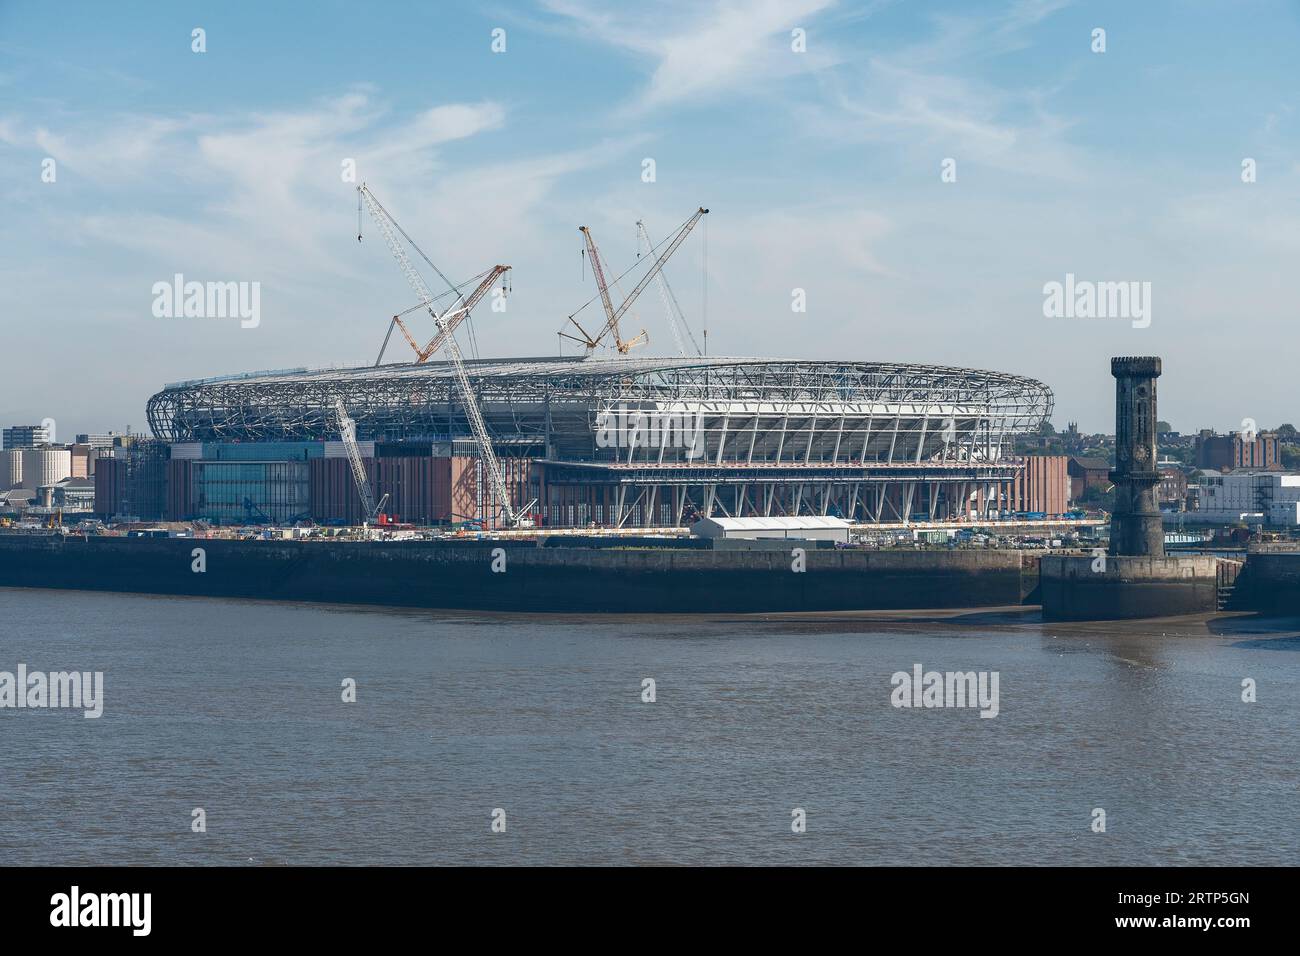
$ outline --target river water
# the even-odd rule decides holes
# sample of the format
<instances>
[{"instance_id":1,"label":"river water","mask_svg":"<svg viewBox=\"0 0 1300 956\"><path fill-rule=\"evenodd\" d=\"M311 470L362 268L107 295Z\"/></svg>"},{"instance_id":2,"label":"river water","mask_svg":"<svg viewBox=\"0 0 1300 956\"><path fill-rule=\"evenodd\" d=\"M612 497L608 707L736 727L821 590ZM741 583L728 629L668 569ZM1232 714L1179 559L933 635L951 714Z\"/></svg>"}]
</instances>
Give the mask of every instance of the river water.
<instances>
[{"instance_id":1,"label":"river water","mask_svg":"<svg viewBox=\"0 0 1300 956\"><path fill-rule=\"evenodd\" d=\"M1088 864L1295 864L1300 848L1300 623L1233 616L1122 624L1044 624L1020 610L907 619L891 613L780 617L574 617L398 610L84 592L0 589L0 671L103 671L103 716L86 720L80 710L0 708L0 864L571 864L575 863ZM983 719L975 708L895 708L891 674L925 670L998 673L998 716ZM1242 702L1245 678L1255 681L1257 701ZM347 679L355 680L355 703L342 700ZM646 678L654 680L654 702L643 701ZM1105 811L1105 832L1094 832L1097 809ZM200 807L207 832L192 831ZM807 832L792 832L799 809Z\"/></svg>"}]
</instances>

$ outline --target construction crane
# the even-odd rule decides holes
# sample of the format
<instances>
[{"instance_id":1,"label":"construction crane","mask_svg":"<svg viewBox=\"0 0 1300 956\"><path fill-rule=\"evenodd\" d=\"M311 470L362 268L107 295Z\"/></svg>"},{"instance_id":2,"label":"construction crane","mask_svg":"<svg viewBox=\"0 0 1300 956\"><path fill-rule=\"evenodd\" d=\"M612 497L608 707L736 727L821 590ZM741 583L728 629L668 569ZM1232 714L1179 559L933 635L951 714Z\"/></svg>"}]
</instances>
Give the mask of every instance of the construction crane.
<instances>
[{"instance_id":1,"label":"construction crane","mask_svg":"<svg viewBox=\"0 0 1300 956\"><path fill-rule=\"evenodd\" d=\"M666 314L670 328L680 355L684 357L687 355L686 346L682 338L681 329L685 328L697 356L701 353L678 302L668 283L664 270L661 268L656 274L655 279ZM641 254L641 244L644 240L647 253L653 252L654 246L643 220L637 220L636 224L638 232L638 258ZM680 328L678 322L679 317L681 321Z\"/></svg>"},{"instance_id":2,"label":"construction crane","mask_svg":"<svg viewBox=\"0 0 1300 956\"><path fill-rule=\"evenodd\" d=\"M442 348L448 338L494 285L498 279L504 276L512 267L505 265L496 265L491 269L486 277L464 302L461 307L443 313L442 317L444 325L422 350L418 350L417 363L423 363L428 357Z\"/></svg>"},{"instance_id":3,"label":"construction crane","mask_svg":"<svg viewBox=\"0 0 1300 956\"><path fill-rule=\"evenodd\" d=\"M445 355L455 374L465 411L493 492L508 526L518 528L532 526L530 513L535 501L530 502L518 511L513 508L500 466L466 370L463 358L453 334L454 328L448 317L450 310L440 315L433 307L434 298L397 239L397 231L414 244L389 213L381 206L367 187L363 183L357 190L411 287L434 320L439 332L434 341L439 341ZM422 256L451 287L450 282L421 251ZM480 284L480 291L487 288ZM469 314L466 307L462 314Z\"/></svg>"},{"instance_id":4,"label":"construction crane","mask_svg":"<svg viewBox=\"0 0 1300 956\"><path fill-rule=\"evenodd\" d=\"M362 461L358 444L356 440L355 423L349 416L341 399L336 399L335 406L338 427L349 461L362 506L364 524L368 525L378 519L380 524L386 523L382 510L389 497L387 493L376 503L371 485Z\"/></svg>"},{"instance_id":5,"label":"construction crane","mask_svg":"<svg viewBox=\"0 0 1300 956\"><path fill-rule=\"evenodd\" d=\"M450 332L454 331L488 292L497 281L512 268L507 265L497 265L474 279L483 278L480 283L459 308L452 308L443 313ZM375 364L379 366L394 326L399 329L416 354L415 364L422 364L442 347L446 333L440 330L424 347L420 347L402 320L402 316L427 307L422 303L392 317L388 331ZM459 297L459 286L452 290Z\"/></svg>"},{"instance_id":6,"label":"construction crane","mask_svg":"<svg viewBox=\"0 0 1300 956\"><path fill-rule=\"evenodd\" d=\"M587 227L579 227L585 238L606 317L606 321L600 332L593 337L578 323L572 314L567 319L580 333L580 337L561 331L560 335L583 345L589 353L596 348L604 337L612 331L614 335L616 349L625 355L630 348L646 339L644 330L633 340L624 342L618 335L618 322L649 283L662 269L664 265L689 234L701 217L709 211L701 206L680 228L646 273L618 307L614 308L608 292L608 287L595 245Z\"/></svg>"},{"instance_id":7,"label":"construction crane","mask_svg":"<svg viewBox=\"0 0 1300 956\"><path fill-rule=\"evenodd\" d=\"M583 234L589 259L607 320L606 328L602 331L601 336L612 329L616 350L622 354L627 354L631 348L648 342L648 334L644 328L633 339L625 341L621 338L618 325L618 319L624 310L616 311L612 303L599 252L589 228L581 225L578 230ZM625 304L630 306L631 302L625 297ZM594 342L589 348L595 348Z\"/></svg>"}]
</instances>

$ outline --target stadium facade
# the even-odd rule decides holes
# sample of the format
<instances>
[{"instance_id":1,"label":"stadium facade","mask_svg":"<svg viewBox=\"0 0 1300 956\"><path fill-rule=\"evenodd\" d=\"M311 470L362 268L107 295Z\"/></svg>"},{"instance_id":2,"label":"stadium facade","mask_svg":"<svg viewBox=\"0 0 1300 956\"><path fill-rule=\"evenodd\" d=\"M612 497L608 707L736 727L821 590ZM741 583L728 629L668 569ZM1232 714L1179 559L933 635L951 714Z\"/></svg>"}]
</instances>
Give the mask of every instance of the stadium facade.
<instances>
[{"instance_id":1,"label":"stadium facade","mask_svg":"<svg viewBox=\"0 0 1300 956\"><path fill-rule=\"evenodd\" d=\"M691 358L551 358L469 361L466 367L516 507L536 498L536 518L542 527L675 527L701 516L836 515L867 523L985 517L1007 509L1025 465L1010 455L1013 436L1034 431L1052 414L1053 393L1037 380L1004 373L912 364L695 357ZM491 525L499 511L479 463L451 365L432 362L349 369L262 372L170 384L149 399L147 413L155 438L169 446L166 517L232 523L255 519L351 522L361 518L333 407L340 398L353 418L376 492L390 494L389 509L413 524L435 524L480 519Z\"/></svg>"}]
</instances>

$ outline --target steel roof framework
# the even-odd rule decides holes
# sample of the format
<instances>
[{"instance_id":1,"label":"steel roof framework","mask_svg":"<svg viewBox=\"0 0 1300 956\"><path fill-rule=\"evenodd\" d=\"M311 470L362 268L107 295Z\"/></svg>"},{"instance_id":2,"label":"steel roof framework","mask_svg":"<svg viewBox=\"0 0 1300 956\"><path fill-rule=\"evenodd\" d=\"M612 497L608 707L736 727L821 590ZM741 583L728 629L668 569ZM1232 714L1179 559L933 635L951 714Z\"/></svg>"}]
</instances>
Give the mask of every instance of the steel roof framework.
<instances>
[{"instance_id":1,"label":"steel roof framework","mask_svg":"<svg viewBox=\"0 0 1300 956\"><path fill-rule=\"evenodd\" d=\"M1034 431L1052 414L1053 396L1046 384L1008 373L901 363L839 362L729 358L483 360L465 363L493 442L500 454L536 458L552 464L584 464L607 468L604 481L620 486L614 522L658 524L668 497L678 518L689 509L728 511L717 493L730 486L740 513L823 513L838 508L887 520L886 505L906 521L919 488L933 511L941 484L957 499L974 484L983 503L996 499L994 483L1013 471L1003 462L1011 436ZM186 382L166 387L148 401L148 417L155 436L170 441L300 441L338 438L332 403L342 398L357 424L358 438L387 441L460 439L471 434L449 364L278 372ZM885 489L902 484L897 500ZM804 480L796 469L816 469ZM762 496L745 486L764 486ZM692 441L681 441L684 424Z\"/></svg>"}]
</instances>

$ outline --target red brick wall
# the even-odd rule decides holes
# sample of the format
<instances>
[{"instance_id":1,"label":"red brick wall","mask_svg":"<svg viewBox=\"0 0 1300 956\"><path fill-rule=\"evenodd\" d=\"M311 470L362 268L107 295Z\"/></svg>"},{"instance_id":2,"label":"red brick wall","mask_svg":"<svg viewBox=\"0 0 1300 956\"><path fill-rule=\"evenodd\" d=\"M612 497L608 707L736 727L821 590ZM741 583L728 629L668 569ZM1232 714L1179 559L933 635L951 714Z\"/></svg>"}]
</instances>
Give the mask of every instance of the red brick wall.
<instances>
[{"instance_id":1,"label":"red brick wall","mask_svg":"<svg viewBox=\"0 0 1300 956\"><path fill-rule=\"evenodd\" d=\"M1042 512L1049 516L1061 514L1069 510L1068 494L1069 482L1067 456L1030 456L1020 459L1025 464L1019 476L1009 484L1007 495L1010 510L1020 512Z\"/></svg>"}]
</instances>

